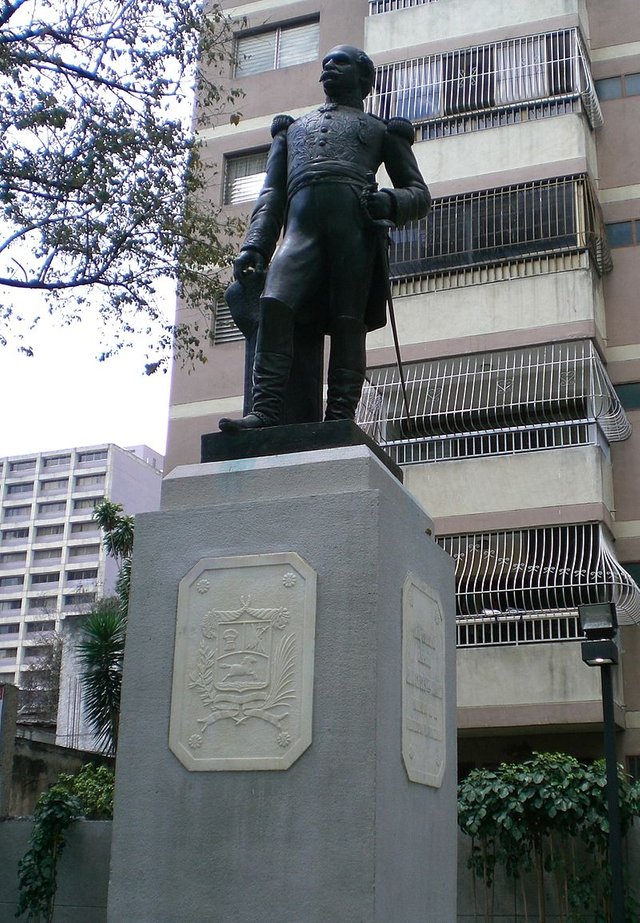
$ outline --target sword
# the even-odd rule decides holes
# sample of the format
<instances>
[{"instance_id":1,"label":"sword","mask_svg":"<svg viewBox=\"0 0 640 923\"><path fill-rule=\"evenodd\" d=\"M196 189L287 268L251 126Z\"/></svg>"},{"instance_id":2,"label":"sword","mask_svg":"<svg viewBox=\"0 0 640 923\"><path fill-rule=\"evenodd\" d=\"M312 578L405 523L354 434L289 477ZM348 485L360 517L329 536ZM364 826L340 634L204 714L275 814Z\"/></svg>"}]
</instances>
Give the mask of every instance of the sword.
<instances>
[{"instance_id":1,"label":"sword","mask_svg":"<svg viewBox=\"0 0 640 923\"><path fill-rule=\"evenodd\" d=\"M370 219L379 231L378 235L380 255L383 265L385 284L385 296L388 308L391 324L397 364L406 413L407 423L407 431L411 432L411 416L401 355L395 314L392 296L388 250L390 231L395 225L390 219ZM367 184L365 188L367 192L378 192L378 186L373 172L367 172Z\"/></svg>"}]
</instances>

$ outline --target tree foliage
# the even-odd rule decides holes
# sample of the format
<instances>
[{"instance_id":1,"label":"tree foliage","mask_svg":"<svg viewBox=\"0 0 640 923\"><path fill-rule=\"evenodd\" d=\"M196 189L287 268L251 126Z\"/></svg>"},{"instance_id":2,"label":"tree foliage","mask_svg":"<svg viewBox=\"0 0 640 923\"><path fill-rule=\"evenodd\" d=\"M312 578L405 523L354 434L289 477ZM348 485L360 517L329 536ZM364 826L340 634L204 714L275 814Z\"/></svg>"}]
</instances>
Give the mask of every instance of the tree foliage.
<instances>
[{"instance_id":1,"label":"tree foliage","mask_svg":"<svg viewBox=\"0 0 640 923\"><path fill-rule=\"evenodd\" d=\"M503 869L509 879L520 880L530 872L535 875L538 900L538 920L546 920L545 873L554 880L561 920L582 919L585 911L592 913L591 920L609 920L608 825L606 768L603 760L587 766L565 753L546 753L517 764L501 764L497 770L474 769L460 784L458 791L458 820L460 828L473 839L469 867L491 889L497 869ZM626 834L634 818L640 815L640 785L632 784L621 768L619 774L621 825L622 835ZM490 910L487 906L486 917L490 919Z\"/></svg>"},{"instance_id":2,"label":"tree foliage","mask_svg":"<svg viewBox=\"0 0 640 923\"><path fill-rule=\"evenodd\" d=\"M0 343L17 336L20 349L30 353L26 330L35 317L22 314L16 304L45 306L68 322L94 311L104 323L107 356L142 330L152 346L148 372L162 365L171 346L190 359L202 357L198 325L175 325L163 318L155 285L160 277L174 281L189 304L206 314L220 292L219 273L232 256L229 240L238 227L205 197L206 171L192 132L191 94L197 81L202 117L209 123L225 111L235 122L238 90L225 91L214 76L226 67L232 50L229 23L216 5L203 14L199 0L0 0L0 10L0 273Z\"/></svg>"}]
</instances>

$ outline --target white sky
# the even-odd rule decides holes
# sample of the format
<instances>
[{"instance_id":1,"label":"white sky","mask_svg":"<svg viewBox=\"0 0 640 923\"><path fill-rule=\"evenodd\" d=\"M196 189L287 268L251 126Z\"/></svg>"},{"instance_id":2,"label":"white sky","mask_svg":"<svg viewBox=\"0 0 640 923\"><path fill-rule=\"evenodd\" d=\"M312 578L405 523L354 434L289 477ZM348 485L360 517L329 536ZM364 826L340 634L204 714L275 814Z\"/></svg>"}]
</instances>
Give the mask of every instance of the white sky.
<instances>
[{"instance_id":1,"label":"white sky","mask_svg":"<svg viewBox=\"0 0 640 923\"><path fill-rule=\"evenodd\" d=\"M61 328L45 316L39 326L38 336L30 340L37 353L31 358L17 354L13 346L0 347L0 456L29 453L111 442L123 446L144 444L161 453L165 454L170 374L160 372L150 376L144 376L145 353L143 347L124 350L118 355L103 362L98 362L99 347L89 321Z\"/></svg>"}]
</instances>

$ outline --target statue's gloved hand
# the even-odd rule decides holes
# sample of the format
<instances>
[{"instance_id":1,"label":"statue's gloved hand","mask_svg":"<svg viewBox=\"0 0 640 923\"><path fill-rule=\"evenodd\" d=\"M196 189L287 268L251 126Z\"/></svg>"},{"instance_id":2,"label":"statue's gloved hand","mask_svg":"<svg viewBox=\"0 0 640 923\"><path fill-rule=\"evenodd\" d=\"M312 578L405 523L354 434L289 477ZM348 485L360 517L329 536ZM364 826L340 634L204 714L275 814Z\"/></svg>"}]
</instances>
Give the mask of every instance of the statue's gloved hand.
<instances>
[{"instance_id":1,"label":"statue's gloved hand","mask_svg":"<svg viewBox=\"0 0 640 923\"><path fill-rule=\"evenodd\" d=\"M241 252L234 263L234 278L241 283L250 275L255 274L263 275L265 271L265 263L264 258L259 251L252 249L246 249Z\"/></svg>"},{"instance_id":2,"label":"statue's gloved hand","mask_svg":"<svg viewBox=\"0 0 640 923\"><path fill-rule=\"evenodd\" d=\"M375 221L383 220L394 221L395 204L393 198L385 190L377 191L369 190L365 189L361 196L361 200L364 207L370 218Z\"/></svg>"}]
</instances>

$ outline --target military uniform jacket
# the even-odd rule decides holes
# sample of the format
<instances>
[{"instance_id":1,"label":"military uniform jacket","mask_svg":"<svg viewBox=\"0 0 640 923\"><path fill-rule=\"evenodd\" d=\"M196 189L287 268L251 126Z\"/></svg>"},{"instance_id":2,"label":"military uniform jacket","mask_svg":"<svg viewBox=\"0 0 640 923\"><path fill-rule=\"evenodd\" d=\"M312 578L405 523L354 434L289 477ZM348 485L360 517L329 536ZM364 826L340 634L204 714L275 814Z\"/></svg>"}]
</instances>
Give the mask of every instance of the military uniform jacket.
<instances>
[{"instance_id":1,"label":"military uniform jacket","mask_svg":"<svg viewBox=\"0 0 640 923\"><path fill-rule=\"evenodd\" d=\"M252 214L249 228L242 250L253 249L261 253L267 263L271 259L282 229L286 227L287 206L292 196L307 185L324 182L346 183L360 192L369 184L371 175L383 164L395 188L382 190L393 199L392 213L394 224L400 226L427 213L432 198L420 173L412 148L414 133L412 123L396 117L388 122L354 108L328 103L297 120L285 115L276 116L272 125L272 143L267 162L265 181ZM386 322L387 267L382 247L374 269L365 319L369 331L384 326Z\"/></svg>"}]
</instances>

